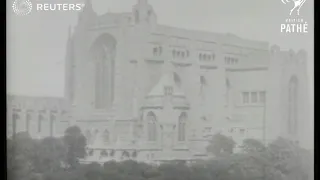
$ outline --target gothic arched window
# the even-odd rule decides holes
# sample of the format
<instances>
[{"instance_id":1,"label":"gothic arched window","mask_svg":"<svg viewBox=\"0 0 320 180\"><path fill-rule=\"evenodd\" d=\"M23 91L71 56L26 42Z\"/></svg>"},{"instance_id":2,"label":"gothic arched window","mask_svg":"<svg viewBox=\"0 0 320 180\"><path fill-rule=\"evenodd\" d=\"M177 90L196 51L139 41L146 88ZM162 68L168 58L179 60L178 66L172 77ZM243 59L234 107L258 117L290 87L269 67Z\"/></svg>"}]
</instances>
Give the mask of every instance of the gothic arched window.
<instances>
[{"instance_id":1,"label":"gothic arched window","mask_svg":"<svg viewBox=\"0 0 320 180\"><path fill-rule=\"evenodd\" d=\"M185 52L181 52L182 59L183 58L185 57Z\"/></svg>"},{"instance_id":2,"label":"gothic arched window","mask_svg":"<svg viewBox=\"0 0 320 180\"><path fill-rule=\"evenodd\" d=\"M94 64L95 76L95 103L95 108L100 109L111 108L114 98L114 62L116 45L116 41L111 35L105 34L97 38L97 40L92 47L92 55Z\"/></svg>"},{"instance_id":3,"label":"gothic arched window","mask_svg":"<svg viewBox=\"0 0 320 180\"><path fill-rule=\"evenodd\" d=\"M212 60L216 59L215 58L215 54L212 54Z\"/></svg>"},{"instance_id":4,"label":"gothic arched window","mask_svg":"<svg viewBox=\"0 0 320 180\"><path fill-rule=\"evenodd\" d=\"M157 129L156 120L156 116L153 112L149 112L147 115L148 131L148 140L151 141L156 141L157 137Z\"/></svg>"},{"instance_id":5,"label":"gothic arched window","mask_svg":"<svg viewBox=\"0 0 320 180\"><path fill-rule=\"evenodd\" d=\"M108 143L110 139L110 135L108 130L106 129L103 134L103 141L106 145Z\"/></svg>"},{"instance_id":6,"label":"gothic arched window","mask_svg":"<svg viewBox=\"0 0 320 180\"><path fill-rule=\"evenodd\" d=\"M173 58L175 58L177 54L176 50L173 50L172 53Z\"/></svg>"},{"instance_id":7,"label":"gothic arched window","mask_svg":"<svg viewBox=\"0 0 320 180\"><path fill-rule=\"evenodd\" d=\"M50 114L50 136L53 136L54 123L56 118L54 113L52 111Z\"/></svg>"},{"instance_id":8,"label":"gothic arched window","mask_svg":"<svg viewBox=\"0 0 320 180\"><path fill-rule=\"evenodd\" d=\"M29 113L27 113L26 120L26 132L29 132L30 124L31 118L31 114Z\"/></svg>"},{"instance_id":9,"label":"gothic arched window","mask_svg":"<svg viewBox=\"0 0 320 180\"><path fill-rule=\"evenodd\" d=\"M139 12L137 11L135 11L135 22L138 23L139 23Z\"/></svg>"},{"instance_id":10,"label":"gothic arched window","mask_svg":"<svg viewBox=\"0 0 320 180\"><path fill-rule=\"evenodd\" d=\"M204 76L201 76L200 78L201 86L203 86L207 84L206 80Z\"/></svg>"},{"instance_id":11,"label":"gothic arched window","mask_svg":"<svg viewBox=\"0 0 320 180\"><path fill-rule=\"evenodd\" d=\"M39 114L38 119L38 132L39 134L42 130L42 122L44 119L43 115L41 114Z\"/></svg>"},{"instance_id":12,"label":"gothic arched window","mask_svg":"<svg viewBox=\"0 0 320 180\"><path fill-rule=\"evenodd\" d=\"M203 60L206 61L207 59L207 55L205 53L203 56Z\"/></svg>"},{"instance_id":13,"label":"gothic arched window","mask_svg":"<svg viewBox=\"0 0 320 180\"><path fill-rule=\"evenodd\" d=\"M291 134L295 134L297 133L298 121L298 80L295 76L290 79L288 90L288 132Z\"/></svg>"},{"instance_id":14,"label":"gothic arched window","mask_svg":"<svg viewBox=\"0 0 320 180\"><path fill-rule=\"evenodd\" d=\"M226 98L225 101L226 99L226 104L229 105L229 97L231 85L229 79L227 78L225 82L226 84Z\"/></svg>"},{"instance_id":15,"label":"gothic arched window","mask_svg":"<svg viewBox=\"0 0 320 180\"><path fill-rule=\"evenodd\" d=\"M205 93L204 88L207 83L205 77L204 76L200 76L200 84L201 82L200 89L200 95L203 97L201 98L205 98Z\"/></svg>"},{"instance_id":16,"label":"gothic arched window","mask_svg":"<svg viewBox=\"0 0 320 180\"><path fill-rule=\"evenodd\" d=\"M20 118L18 113L14 112L12 116L12 132L14 136L17 132L16 133L17 123L18 119Z\"/></svg>"},{"instance_id":17,"label":"gothic arched window","mask_svg":"<svg viewBox=\"0 0 320 180\"><path fill-rule=\"evenodd\" d=\"M184 111L179 117L178 126L178 141L185 141L186 137L186 125L187 115Z\"/></svg>"},{"instance_id":18,"label":"gothic arched window","mask_svg":"<svg viewBox=\"0 0 320 180\"><path fill-rule=\"evenodd\" d=\"M153 49L153 55L156 56L158 55L158 50L155 46Z\"/></svg>"}]
</instances>

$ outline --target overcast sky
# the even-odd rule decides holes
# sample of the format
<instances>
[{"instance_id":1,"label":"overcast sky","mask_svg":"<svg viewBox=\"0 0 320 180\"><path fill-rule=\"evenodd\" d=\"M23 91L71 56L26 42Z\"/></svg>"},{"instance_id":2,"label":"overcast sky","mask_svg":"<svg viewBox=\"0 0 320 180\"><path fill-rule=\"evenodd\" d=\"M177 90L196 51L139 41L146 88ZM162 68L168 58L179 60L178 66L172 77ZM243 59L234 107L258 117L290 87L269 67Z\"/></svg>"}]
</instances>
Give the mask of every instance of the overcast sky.
<instances>
[{"instance_id":1,"label":"overcast sky","mask_svg":"<svg viewBox=\"0 0 320 180\"><path fill-rule=\"evenodd\" d=\"M226 33L229 32L248 39L268 41L270 45L275 44L279 45L283 49L292 49L296 51L300 49L304 49L308 51L308 60L310 81L313 81L313 42L314 38L313 33L313 0L306 1L300 12L301 17L308 22L309 34L284 34L280 32L280 25L288 16L293 3L285 5L279 0L149 0L157 14L159 24L167 25L184 28ZM43 96L62 96L64 84L64 66L65 48L68 30L68 26L76 24L77 16L77 12L33 12L29 16L19 17L13 14L11 9L12 1L8 0L8 28L7 33L8 42L7 44L8 92L12 94ZM93 7L98 14L102 14L108 12L130 12L137 0L92 0ZM49 2L65 2L74 3L78 1L74 0L50 0ZM310 85L312 95L313 85Z\"/></svg>"}]
</instances>

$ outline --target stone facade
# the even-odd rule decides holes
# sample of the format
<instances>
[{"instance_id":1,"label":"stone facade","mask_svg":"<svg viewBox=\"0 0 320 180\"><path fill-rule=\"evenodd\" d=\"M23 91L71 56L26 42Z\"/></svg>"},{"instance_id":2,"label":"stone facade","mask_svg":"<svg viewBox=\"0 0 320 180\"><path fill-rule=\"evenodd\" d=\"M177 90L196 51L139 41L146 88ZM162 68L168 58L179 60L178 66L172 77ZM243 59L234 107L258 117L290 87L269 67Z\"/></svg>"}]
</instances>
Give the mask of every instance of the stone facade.
<instances>
[{"instance_id":1,"label":"stone facade","mask_svg":"<svg viewBox=\"0 0 320 180\"><path fill-rule=\"evenodd\" d=\"M69 125L68 114L69 109L67 103L64 98L46 97L34 97L11 95L7 95L7 102L8 106L7 109L7 135L9 138L12 134L20 132L28 132L34 138L41 138L51 136L61 136Z\"/></svg>"},{"instance_id":2,"label":"stone facade","mask_svg":"<svg viewBox=\"0 0 320 180\"><path fill-rule=\"evenodd\" d=\"M306 52L281 51L276 45L269 48L269 43L243 39L231 34L222 34L187 30L158 24L156 14L146 0L139 0L130 13L108 13L98 16L94 11L89 0L86 5L73 32L70 31L67 44L65 97L61 99L51 99L52 104L58 105L60 101L65 103L65 107L59 106L47 107L47 112L58 107L68 112L62 121L67 121L69 125L78 125L88 139L88 156L84 162L103 162L109 160L121 160L131 158L141 161L189 160L208 157L206 152L207 140L214 134L220 132L232 137L240 144L243 139L252 138L269 141L281 135L302 143L306 142L310 121L308 115L308 86L306 74ZM12 110L20 109L25 112L30 108L10 106ZM43 109L36 106L29 109L37 112ZM22 98L9 96L19 102L23 103ZM46 104L43 98L40 104Z\"/></svg>"}]
</instances>

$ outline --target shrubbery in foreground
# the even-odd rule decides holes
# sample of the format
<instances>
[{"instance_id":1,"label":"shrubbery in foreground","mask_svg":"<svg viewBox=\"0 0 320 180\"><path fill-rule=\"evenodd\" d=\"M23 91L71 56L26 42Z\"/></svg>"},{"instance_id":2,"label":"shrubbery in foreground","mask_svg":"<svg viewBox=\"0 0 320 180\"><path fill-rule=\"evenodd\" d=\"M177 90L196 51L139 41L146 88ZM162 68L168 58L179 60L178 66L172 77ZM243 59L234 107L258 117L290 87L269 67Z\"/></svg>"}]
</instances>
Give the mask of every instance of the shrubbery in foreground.
<instances>
[{"instance_id":1,"label":"shrubbery in foreground","mask_svg":"<svg viewBox=\"0 0 320 180\"><path fill-rule=\"evenodd\" d=\"M47 138L39 140L34 140L26 133L19 133L12 139L7 139L7 154L8 160L7 164L8 180L115 180L221 180L313 180L312 154L287 140L282 138L278 139L266 146L262 143L253 139L248 139L243 142L242 147L242 152L238 153L233 152L235 144L233 140L220 134L214 135L207 150L217 156L213 159L187 164L183 162L174 162L163 164L157 166L133 161L115 162L107 162L103 165L95 163L84 165L79 163L77 159L85 157L85 151L86 141L79 128L75 127L71 127L66 130L64 137L60 138Z\"/></svg>"}]
</instances>

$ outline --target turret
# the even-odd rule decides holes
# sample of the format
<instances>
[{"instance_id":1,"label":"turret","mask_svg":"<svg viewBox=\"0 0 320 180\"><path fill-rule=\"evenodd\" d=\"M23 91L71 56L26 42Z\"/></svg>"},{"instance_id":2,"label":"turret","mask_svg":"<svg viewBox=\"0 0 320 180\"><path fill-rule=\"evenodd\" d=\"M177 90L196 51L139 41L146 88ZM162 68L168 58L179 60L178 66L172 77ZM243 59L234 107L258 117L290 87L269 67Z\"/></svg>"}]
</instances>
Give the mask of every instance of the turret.
<instances>
[{"instance_id":1,"label":"turret","mask_svg":"<svg viewBox=\"0 0 320 180\"><path fill-rule=\"evenodd\" d=\"M138 0L137 4L133 7L133 11L135 23L137 25L149 25L153 26L156 25L157 21L157 17L152 7L148 2L147 0Z\"/></svg>"},{"instance_id":2,"label":"turret","mask_svg":"<svg viewBox=\"0 0 320 180\"><path fill-rule=\"evenodd\" d=\"M97 15L93 9L92 5L92 1L90 0L86 0L86 1L85 5L83 9L80 13L78 17L78 25L87 25L93 23L94 21L97 17Z\"/></svg>"}]
</instances>

